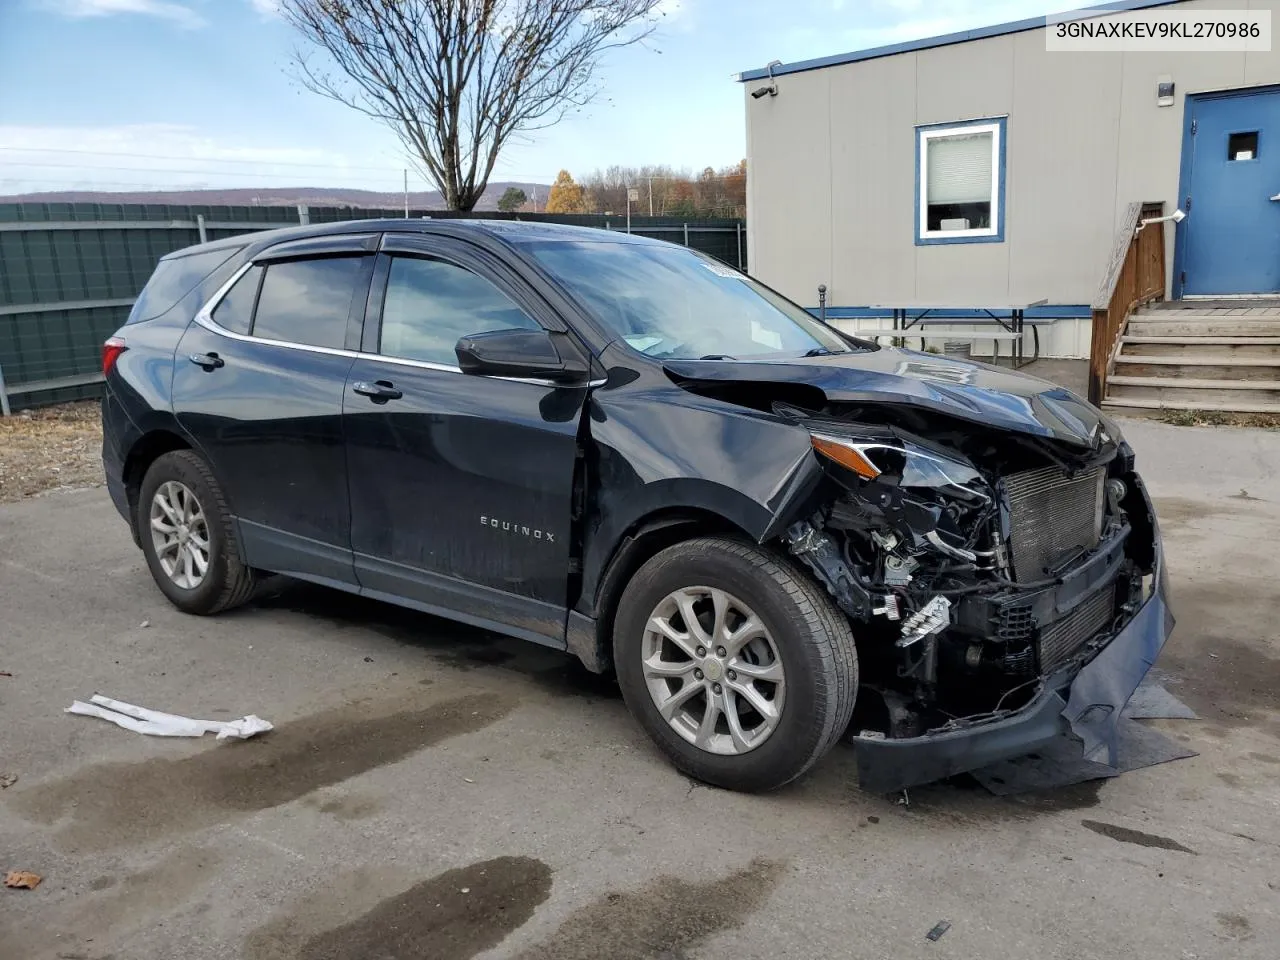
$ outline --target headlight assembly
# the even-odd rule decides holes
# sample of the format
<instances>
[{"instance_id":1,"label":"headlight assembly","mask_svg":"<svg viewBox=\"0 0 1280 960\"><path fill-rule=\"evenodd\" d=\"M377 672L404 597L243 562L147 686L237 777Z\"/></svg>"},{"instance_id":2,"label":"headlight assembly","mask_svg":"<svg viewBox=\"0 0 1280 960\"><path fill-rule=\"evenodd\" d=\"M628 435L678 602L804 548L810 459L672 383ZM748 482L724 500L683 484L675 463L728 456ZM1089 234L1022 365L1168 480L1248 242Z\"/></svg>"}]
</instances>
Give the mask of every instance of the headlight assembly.
<instances>
[{"instance_id":1,"label":"headlight assembly","mask_svg":"<svg viewBox=\"0 0 1280 960\"><path fill-rule=\"evenodd\" d=\"M896 477L900 487L944 490L948 487L960 487L970 491L973 485L986 486L981 474L970 465L941 455L909 441L865 440L822 432L811 431L811 444L820 455L850 470L864 479L872 480L884 474Z\"/></svg>"}]
</instances>

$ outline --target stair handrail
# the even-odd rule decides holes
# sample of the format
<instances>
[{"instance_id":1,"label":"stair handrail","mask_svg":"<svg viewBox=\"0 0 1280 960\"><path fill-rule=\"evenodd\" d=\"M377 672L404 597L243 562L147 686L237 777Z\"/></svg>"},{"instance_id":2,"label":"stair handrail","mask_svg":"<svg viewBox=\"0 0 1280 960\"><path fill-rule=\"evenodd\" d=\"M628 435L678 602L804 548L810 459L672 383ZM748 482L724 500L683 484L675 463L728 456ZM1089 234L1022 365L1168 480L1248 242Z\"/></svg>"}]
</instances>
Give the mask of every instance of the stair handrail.
<instances>
[{"instance_id":1,"label":"stair handrail","mask_svg":"<svg viewBox=\"0 0 1280 960\"><path fill-rule=\"evenodd\" d=\"M1120 343L1130 317L1137 308L1151 301L1164 299L1166 285L1164 232L1162 224L1152 225L1159 228L1142 230L1140 221L1163 216L1163 202L1133 202L1128 205L1115 237L1111 256L1091 306L1092 324L1088 384L1088 399L1097 406L1105 398L1107 381L1113 370Z\"/></svg>"}]
</instances>

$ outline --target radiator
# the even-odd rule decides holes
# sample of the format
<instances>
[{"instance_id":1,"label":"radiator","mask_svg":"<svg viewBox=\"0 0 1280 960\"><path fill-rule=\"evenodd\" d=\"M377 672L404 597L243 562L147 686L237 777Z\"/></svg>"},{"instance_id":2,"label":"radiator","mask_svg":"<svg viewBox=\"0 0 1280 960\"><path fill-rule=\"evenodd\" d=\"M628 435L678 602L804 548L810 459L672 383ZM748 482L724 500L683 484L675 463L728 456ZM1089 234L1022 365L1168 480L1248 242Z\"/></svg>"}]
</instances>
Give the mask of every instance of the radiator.
<instances>
[{"instance_id":1,"label":"radiator","mask_svg":"<svg viewBox=\"0 0 1280 960\"><path fill-rule=\"evenodd\" d=\"M1038 644L1038 656L1041 675L1047 674L1075 654L1080 647L1106 627L1113 618L1115 610L1115 584L1110 584L1082 603L1061 619L1041 628Z\"/></svg>"},{"instance_id":2,"label":"radiator","mask_svg":"<svg viewBox=\"0 0 1280 960\"><path fill-rule=\"evenodd\" d=\"M1008 475L1004 478L1011 514L1010 552L1015 579L1021 582L1042 580L1073 555L1097 546L1101 533L1104 499L1104 470L1100 468L1073 477L1055 466Z\"/></svg>"}]
</instances>

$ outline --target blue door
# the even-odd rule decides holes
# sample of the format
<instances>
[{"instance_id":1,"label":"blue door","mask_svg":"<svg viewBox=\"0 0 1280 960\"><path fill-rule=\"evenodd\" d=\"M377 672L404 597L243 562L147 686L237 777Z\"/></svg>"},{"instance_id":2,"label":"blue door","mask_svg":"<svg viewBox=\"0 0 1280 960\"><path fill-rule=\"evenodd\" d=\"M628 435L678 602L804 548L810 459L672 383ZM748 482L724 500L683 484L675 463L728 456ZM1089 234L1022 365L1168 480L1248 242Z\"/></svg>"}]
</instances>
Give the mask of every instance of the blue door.
<instances>
[{"instance_id":1,"label":"blue door","mask_svg":"<svg viewBox=\"0 0 1280 960\"><path fill-rule=\"evenodd\" d=\"M1184 202L1188 216L1183 225L1183 295L1230 295L1280 292L1280 90L1269 89L1218 96L1188 99L1187 143L1185 157L1189 167L1188 188Z\"/></svg>"}]
</instances>

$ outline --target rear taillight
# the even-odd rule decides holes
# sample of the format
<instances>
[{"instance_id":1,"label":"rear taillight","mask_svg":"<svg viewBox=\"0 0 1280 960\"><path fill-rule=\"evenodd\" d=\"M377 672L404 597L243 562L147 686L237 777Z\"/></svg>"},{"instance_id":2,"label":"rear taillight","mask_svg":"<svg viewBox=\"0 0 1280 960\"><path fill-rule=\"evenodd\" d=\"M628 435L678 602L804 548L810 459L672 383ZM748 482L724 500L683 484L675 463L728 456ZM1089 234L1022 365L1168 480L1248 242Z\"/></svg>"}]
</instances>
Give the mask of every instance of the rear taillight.
<instances>
[{"instance_id":1,"label":"rear taillight","mask_svg":"<svg viewBox=\"0 0 1280 960\"><path fill-rule=\"evenodd\" d=\"M125 339L118 337L111 337L104 342L102 350L102 370L104 377L110 373L120 355L128 349Z\"/></svg>"}]
</instances>

